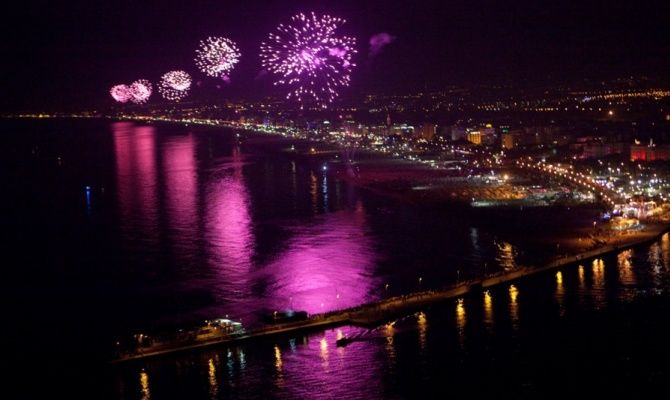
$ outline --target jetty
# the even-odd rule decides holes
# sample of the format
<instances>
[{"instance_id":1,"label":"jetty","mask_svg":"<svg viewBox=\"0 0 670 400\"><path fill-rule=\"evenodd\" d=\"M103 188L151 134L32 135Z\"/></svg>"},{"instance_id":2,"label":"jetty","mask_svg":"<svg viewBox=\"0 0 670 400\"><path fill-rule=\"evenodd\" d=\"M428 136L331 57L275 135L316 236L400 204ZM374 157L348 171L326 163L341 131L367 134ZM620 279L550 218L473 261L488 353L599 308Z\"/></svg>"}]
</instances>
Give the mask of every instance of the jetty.
<instances>
[{"instance_id":1,"label":"jetty","mask_svg":"<svg viewBox=\"0 0 670 400\"><path fill-rule=\"evenodd\" d=\"M315 330L338 326L349 325L372 328L397 318L420 310L432 304L458 298L473 293L481 292L487 289L513 282L523 278L568 266L588 261L610 254L654 242L667 233L670 227L663 226L622 243L603 246L599 248L577 254L561 257L539 267L524 267L516 270L461 282L441 290L427 290L384 299L349 308L314 314L304 320L268 325L239 334L154 350L138 350L131 353L122 353L110 362L114 364L140 360L147 358L223 345L237 344L241 342L287 334L297 334Z\"/></svg>"}]
</instances>

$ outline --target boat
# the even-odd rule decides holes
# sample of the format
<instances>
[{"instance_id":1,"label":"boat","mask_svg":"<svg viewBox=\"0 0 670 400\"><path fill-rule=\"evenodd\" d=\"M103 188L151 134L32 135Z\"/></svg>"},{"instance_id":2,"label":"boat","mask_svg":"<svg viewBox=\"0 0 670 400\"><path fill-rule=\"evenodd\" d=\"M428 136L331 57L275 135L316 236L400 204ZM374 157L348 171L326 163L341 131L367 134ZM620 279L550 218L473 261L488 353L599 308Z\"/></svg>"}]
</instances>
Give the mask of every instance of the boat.
<instances>
[{"instance_id":1,"label":"boat","mask_svg":"<svg viewBox=\"0 0 670 400\"><path fill-rule=\"evenodd\" d=\"M270 314L264 315L263 320L267 323L271 324L302 321L309 319L309 314L305 311L299 310L286 310L282 311L275 311Z\"/></svg>"},{"instance_id":2,"label":"boat","mask_svg":"<svg viewBox=\"0 0 670 400\"><path fill-rule=\"evenodd\" d=\"M339 347L343 347L347 345L352 342L353 342L353 339L346 336L344 336L336 340L336 346Z\"/></svg>"}]
</instances>

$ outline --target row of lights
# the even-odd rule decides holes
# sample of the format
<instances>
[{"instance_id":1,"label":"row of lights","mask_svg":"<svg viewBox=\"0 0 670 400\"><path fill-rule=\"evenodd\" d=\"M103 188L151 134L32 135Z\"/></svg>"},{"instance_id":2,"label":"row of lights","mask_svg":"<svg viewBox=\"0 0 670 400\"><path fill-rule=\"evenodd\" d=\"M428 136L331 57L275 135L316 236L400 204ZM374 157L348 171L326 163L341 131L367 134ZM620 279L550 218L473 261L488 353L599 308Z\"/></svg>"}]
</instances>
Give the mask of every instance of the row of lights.
<instances>
[{"instance_id":1,"label":"row of lights","mask_svg":"<svg viewBox=\"0 0 670 400\"><path fill-rule=\"evenodd\" d=\"M601 189L605 189L592 178L581 173L548 164L541 161L536 164L521 162L523 161L517 161L517 165L523 168L530 168L560 176L573 182L597 191L600 196L613 207L615 204L614 200Z\"/></svg>"}]
</instances>

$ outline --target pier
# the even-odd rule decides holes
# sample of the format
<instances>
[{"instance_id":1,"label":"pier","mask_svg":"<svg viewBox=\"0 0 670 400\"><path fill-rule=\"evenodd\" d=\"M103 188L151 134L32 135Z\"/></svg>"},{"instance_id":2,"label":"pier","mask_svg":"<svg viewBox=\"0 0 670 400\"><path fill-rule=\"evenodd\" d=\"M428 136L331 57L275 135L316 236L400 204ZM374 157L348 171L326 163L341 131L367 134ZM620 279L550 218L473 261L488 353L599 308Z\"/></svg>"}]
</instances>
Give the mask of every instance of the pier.
<instances>
[{"instance_id":1,"label":"pier","mask_svg":"<svg viewBox=\"0 0 670 400\"><path fill-rule=\"evenodd\" d=\"M428 290L384 299L350 308L315 314L304 320L270 325L248 331L244 335L231 336L158 350L139 351L131 354L126 354L111 361L114 364L126 362L227 344L235 344L246 341L285 334L295 334L337 326L350 325L372 328L404 315L410 314L434 303L438 303L512 282L530 276L591 260L613 253L654 242L667 233L670 227L664 226L621 244L608 245L578 254L562 257L538 267L525 267L509 272L472 280L465 281L441 290Z\"/></svg>"}]
</instances>

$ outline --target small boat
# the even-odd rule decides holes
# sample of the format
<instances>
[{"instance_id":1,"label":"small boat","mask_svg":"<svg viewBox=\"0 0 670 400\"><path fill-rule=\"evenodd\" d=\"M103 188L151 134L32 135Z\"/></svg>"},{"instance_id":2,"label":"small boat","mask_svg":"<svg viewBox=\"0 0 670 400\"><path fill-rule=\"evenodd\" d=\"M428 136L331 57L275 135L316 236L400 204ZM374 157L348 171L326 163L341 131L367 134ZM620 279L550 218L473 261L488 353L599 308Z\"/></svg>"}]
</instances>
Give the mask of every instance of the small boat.
<instances>
[{"instance_id":1,"label":"small boat","mask_svg":"<svg viewBox=\"0 0 670 400\"><path fill-rule=\"evenodd\" d=\"M336 340L336 346L339 347L343 347L349 344L349 343L353 342L353 339L345 336L342 337Z\"/></svg>"}]
</instances>

